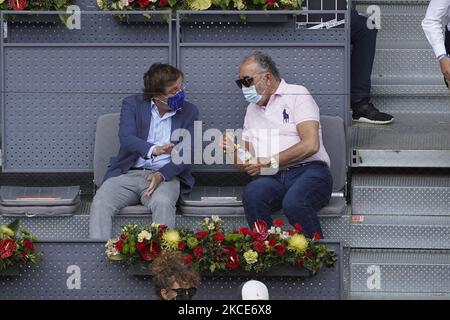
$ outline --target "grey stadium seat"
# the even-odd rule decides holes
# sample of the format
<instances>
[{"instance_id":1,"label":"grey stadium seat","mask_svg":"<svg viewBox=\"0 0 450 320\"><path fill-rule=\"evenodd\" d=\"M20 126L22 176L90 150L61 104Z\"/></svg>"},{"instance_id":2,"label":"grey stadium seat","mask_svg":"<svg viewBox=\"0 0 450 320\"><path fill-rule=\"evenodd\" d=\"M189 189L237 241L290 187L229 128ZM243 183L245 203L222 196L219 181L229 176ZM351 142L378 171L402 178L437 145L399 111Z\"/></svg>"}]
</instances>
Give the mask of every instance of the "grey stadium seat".
<instances>
[{"instance_id":1,"label":"grey stadium seat","mask_svg":"<svg viewBox=\"0 0 450 320\"><path fill-rule=\"evenodd\" d=\"M100 188L111 157L117 155L120 146L119 142L118 133L120 114L118 113L111 114L106 114L99 117L97 121L94 150L94 161L93 165L94 171L94 181L95 187ZM118 214L147 214L151 213L150 209L142 205L138 205L134 206L129 206L122 209Z\"/></svg>"}]
</instances>

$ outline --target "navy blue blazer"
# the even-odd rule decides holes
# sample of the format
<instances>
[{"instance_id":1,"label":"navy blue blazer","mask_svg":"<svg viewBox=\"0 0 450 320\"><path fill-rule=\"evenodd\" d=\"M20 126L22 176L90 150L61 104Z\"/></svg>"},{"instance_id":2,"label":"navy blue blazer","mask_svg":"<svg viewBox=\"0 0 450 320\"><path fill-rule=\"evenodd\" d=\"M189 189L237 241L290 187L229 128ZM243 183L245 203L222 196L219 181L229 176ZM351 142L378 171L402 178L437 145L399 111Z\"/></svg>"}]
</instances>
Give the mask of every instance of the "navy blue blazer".
<instances>
[{"instance_id":1,"label":"navy blue blazer","mask_svg":"<svg viewBox=\"0 0 450 320\"><path fill-rule=\"evenodd\" d=\"M119 153L116 157L112 157L106 173L104 177L103 182L112 177L118 176L128 172L130 168L134 166L139 157L146 157L152 145L154 144L147 142L151 118L150 102L145 101L142 94L127 96L123 101L121 110L119 130L120 148ZM186 101L185 100L183 109L177 111L172 117L171 132L177 129L183 128L189 130L191 137L191 159L193 162L194 138L194 121L199 119L199 112L196 106ZM176 176L180 179L181 185L181 193L186 193L190 191L194 184L194 179L191 173L189 164L176 164L171 161L158 170L164 176L166 180L170 180ZM175 144L180 141L171 141Z\"/></svg>"}]
</instances>

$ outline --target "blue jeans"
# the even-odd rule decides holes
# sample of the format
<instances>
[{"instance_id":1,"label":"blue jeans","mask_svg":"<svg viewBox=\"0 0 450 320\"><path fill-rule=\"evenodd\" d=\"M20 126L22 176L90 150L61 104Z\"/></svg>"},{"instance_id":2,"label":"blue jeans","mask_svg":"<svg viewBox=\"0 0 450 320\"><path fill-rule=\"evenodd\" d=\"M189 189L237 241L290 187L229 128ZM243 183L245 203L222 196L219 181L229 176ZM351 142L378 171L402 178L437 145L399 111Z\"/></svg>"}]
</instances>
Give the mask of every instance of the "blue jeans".
<instances>
[{"instance_id":1,"label":"blue jeans","mask_svg":"<svg viewBox=\"0 0 450 320\"><path fill-rule=\"evenodd\" d=\"M277 210L282 209L288 220L291 225L298 223L302 226L305 234L311 237L314 231L322 235L320 223L317 214L318 211L329 203L331 196L333 183L331 173L328 167L325 163L318 161L314 161L309 163L295 166L278 172L277 174L270 176L258 176L251 181L245 188L243 195L243 203L248 224L252 228L255 221L259 219L265 221L269 227L273 224L271 214Z\"/></svg>"}]
</instances>

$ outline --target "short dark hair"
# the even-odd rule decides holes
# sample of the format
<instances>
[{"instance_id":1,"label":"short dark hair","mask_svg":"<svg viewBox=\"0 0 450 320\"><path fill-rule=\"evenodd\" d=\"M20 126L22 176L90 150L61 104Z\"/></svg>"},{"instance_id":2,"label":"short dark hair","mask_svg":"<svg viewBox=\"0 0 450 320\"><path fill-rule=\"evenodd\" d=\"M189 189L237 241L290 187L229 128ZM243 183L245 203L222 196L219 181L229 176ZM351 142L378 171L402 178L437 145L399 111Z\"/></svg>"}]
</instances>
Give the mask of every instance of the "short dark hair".
<instances>
[{"instance_id":1,"label":"short dark hair","mask_svg":"<svg viewBox=\"0 0 450 320\"><path fill-rule=\"evenodd\" d=\"M145 100L150 101L154 97L160 95L164 95L166 87L180 78L184 76L182 72L178 69L168 64L156 63L151 65L147 72L145 73L143 78L144 82L144 87L143 92Z\"/></svg>"},{"instance_id":2,"label":"short dark hair","mask_svg":"<svg viewBox=\"0 0 450 320\"><path fill-rule=\"evenodd\" d=\"M257 63L262 70L270 72L277 80L281 79L280 73L275 63L270 56L262 52L258 51L252 53L244 58L244 62L249 60L252 59Z\"/></svg>"}]
</instances>

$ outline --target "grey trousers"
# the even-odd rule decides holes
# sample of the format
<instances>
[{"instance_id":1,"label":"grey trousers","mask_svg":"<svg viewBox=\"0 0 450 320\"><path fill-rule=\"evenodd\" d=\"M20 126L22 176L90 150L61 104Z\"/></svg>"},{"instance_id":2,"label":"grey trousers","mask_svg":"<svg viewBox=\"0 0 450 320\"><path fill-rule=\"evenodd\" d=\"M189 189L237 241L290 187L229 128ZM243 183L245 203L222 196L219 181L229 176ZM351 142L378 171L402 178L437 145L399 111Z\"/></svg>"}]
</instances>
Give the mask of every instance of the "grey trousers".
<instances>
[{"instance_id":1,"label":"grey trousers","mask_svg":"<svg viewBox=\"0 0 450 320\"><path fill-rule=\"evenodd\" d=\"M149 184L147 177L155 172L148 170L131 170L124 174L106 180L97 192L93 200L90 210L89 232L91 239L102 240L107 240L111 238L112 234L112 217L119 212L123 207L141 204L151 209L152 215L152 221L166 225L170 228L175 228L176 205L180 192L180 182L176 177L169 181L163 181L149 198L143 195L144 191L148 188Z\"/></svg>"}]
</instances>

